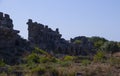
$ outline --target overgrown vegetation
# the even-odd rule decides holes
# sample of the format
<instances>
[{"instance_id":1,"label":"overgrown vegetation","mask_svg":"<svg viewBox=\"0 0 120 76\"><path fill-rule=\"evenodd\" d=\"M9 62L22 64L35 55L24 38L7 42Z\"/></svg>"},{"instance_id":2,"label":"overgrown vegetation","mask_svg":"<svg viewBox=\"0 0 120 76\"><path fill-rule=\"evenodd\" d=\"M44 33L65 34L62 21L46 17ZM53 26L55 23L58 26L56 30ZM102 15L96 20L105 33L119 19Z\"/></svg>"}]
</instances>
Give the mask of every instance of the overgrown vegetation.
<instances>
[{"instance_id":1,"label":"overgrown vegetation","mask_svg":"<svg viewBox=\"0 0 120 76\"><path fill-rule=\"evenodd\" d=\"M14 76L17 76L17 74L13 73L14 72L18 72L19 74L19 75L28 76L75 76L79 75L86 76L119 76L120 74L120 57L119 53L120 47L120 43L116 42L109 41L103 38L95 37L89 38L89 39L92 43L93 41L94 47L95 45L94 51L95 53L91 55L91 54L85 56L81 55L71 56L73 55L61 55L61 57L58 56L58 59L56 56L52 55L47 52L36 47L35 48L32 52L32 53L25 56L24 55L23 62L20 64L12 66L8 65L1 59L0 62L0 68L4 70L0 70L0 76L6 76L10 74ZM74 44L80 45L82 41L80 40L75 40Z\"/></svg>"},{"instance_id":2,"label":"overgrown vegetation","mask_svg":"<svg viewBox=\"0 0 120 76\"><path fill-rule=\"evenodd\" d=\"M24 60L24 63L17 65L13 66L5 65L5 64L2 59L0 62L0 66L3 66L7 68L3 69L8 71L4 71L0 72L0 76L7 76L9 74L16 76L18 75L12 72L17 72L21 75L26 76L74 76L78 75L87 76L118 76L120 73L119 74L120 68L119 70L120 64L120 57L114 57L113 55L109 56L108 55L107 53L103 51L99 51L93 56L75 56L65 55L64 57L58 58L57 58L42 50L38 48L35 48L32 53L24 57L23 62Z\"/></svg>"}]
</instances>

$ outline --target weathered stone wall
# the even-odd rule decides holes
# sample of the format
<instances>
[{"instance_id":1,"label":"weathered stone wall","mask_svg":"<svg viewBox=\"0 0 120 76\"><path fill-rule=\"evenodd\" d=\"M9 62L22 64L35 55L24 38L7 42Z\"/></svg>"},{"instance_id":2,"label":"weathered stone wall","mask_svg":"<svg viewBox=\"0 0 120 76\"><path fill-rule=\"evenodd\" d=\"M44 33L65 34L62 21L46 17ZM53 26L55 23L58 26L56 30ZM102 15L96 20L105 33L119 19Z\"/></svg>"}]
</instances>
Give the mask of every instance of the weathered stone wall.
<instances>
[{"instance_id":1,"label":"weathered stone wall","mask_svg":"<svg viewBox=\"0 0 120 76\"><path fill-rule=\"evenodd\" d=\"M10 19L9 15L5 14L5 17L2 12L1 14L0 12L0 59L4 60L6 63L11 64L15 64L20 62L21 61L20 58L23 54L24 52L25 54L25 52L30 50L30 47L29 42L22 38L18 35L19 31L18 30L14 30L13 27L12 19Z\"/></svg>"},{"instance_id":2,"label":"weathered stone wall","mask_svg":"<svg viewBox=\"0 0 120 76\"><path fill-rule=\"evenodd\" d=\"M93 45L88 39L89 38L87 38L83 36L79 37L75 37L74 39L71 39L71 41L68 41L62 38L61 39L61 34L59 33L59 29L56 29L54 32L51 28L47 28L49 27L42 24L40 24L36 22L33 22L30 18L28 22L27 21L28 27L28 38L30 42L33 46L36 46L40 48L49 52L54 51L56 53L68 54L73 55L86 55L90 53L91 51L92 53ZM76 41L74 40L79 40L82 42L79 44L73 43Z\"/></svg>"},{"instance_id":3,"label":"weathered stone wall","mask_svg":"<svg viewBox=\"0 0 120 76\"><path fill-rule=\"evenodd\" d=\"M60 39L61 37L61 33L60 35L58 29L55 31L54 32L51 28L47 28L49 27L42 24L39 24L36 22L33 23L32 20L29 20L27 24L28 24L28 30L29 34L28 32L28 38L31 43L36 46L38 46L45 50L48 49L50 49L54 47L55 46L51 44L54 44L54 41L56 41Z\"/></svg>"},{"instance_id":4,"label":"weathered stone wall","mask_svg":"<svg viewBox=\"0 0 120 76\"><path fill-rule=\"evenodd\" d=\"M75 45L74 46L76 50L75 49L76 55L89 55L93 53L94 45L93 44L87 37L83 36L79 36L77 37L76 37L72 39L71 38L71 43Z\"/></svg>"},{"instance_id":5,"label":"weathered stone wall","mask_svg":"<svg viewBox=\"0 0 120 76\"><path fill-rule=\"evenodd\" d=\"M29 53L31 52L29 51L33 49L31 48L38 47L46 51L53 54L59 53L63 54L78 55L83 55L87 54L92 51L93 46L91 42L85 37L77 37L73 39L70 40L72 41L68 41L63 38L60 37L62 36L59 32L59 31L58 27L55 31L48 27L48 26L35 22L33 22L30 18L28 22L27 21L28 27L28 41L22 38L18 35L19 31L13 29L13 24L12 20L8 14L3 14L1 11L0 14L0 59L3 59L6 63L11 64L20 63L21 61L21 56L23 56L26 52ZM76 41L74 40L79 40L82 42L79 44L73 43Z\"/></svg>"},{"instance_id":6,"label":"weathered stone wall","mask_svg":"<svg viewBox=\"0 0 120 76\"><path fill-rule=\"evenodd\" d=\"M7 14L3 14L1 11L0 14L0 27L5 27L13 29L13 23L11 22L13 22L11 18L10 20L10 16Z\"/></svg>"},{"instance_id":7,"label":"weathered stone wall","mask_svg":"<svg viewBox=\"0 0 120 76\"><path fill-rule=\"evenodd\" d=\"M49 52L54 51L54 52L63 53L68 53L68 49L70 52L71 46L71 44L67 41L64 39L60 37L63 36L59 33L59 29L57 28L55 31L48 27L48 26L41 24L40 24L36 22L32 22L32 21L30 18L28 22L27 21L28 27L28 38L31 44L34 46L40 47L40 48Z\"/></svg>"}]
</instances>

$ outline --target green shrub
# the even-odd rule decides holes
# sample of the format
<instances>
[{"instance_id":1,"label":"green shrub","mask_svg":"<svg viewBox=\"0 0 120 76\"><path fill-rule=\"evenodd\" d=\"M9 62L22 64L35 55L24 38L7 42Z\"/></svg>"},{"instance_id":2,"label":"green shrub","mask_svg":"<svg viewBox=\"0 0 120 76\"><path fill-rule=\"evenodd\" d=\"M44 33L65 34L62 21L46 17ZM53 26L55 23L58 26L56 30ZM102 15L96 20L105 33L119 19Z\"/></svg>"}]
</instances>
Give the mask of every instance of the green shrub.
<instances>
[{"instance_id":1,"label":"green shrub","mask_svg":"<svg viewBox=\"0 0 120 76\"><path fill-rule=\"evenodd\" d=\"M2 67L6 65L4 61L1 59L0 62L0 67Z\"/></svg>"},{"instance_id":2,"label":"green shrub","mask_svg":"<svg viewBox=\"0 0 120 76\"><path fill-rule=\"evenodd\" d=\"M32 51L38 54L42 54L46 55L49 54L45 51L39 48L35 47L35 49L36 50Z\"/></svg>"},{"instance_id":3,"label":"green shrub","mask_svg":"<svg viewBox=\"0 0 120 76\"><path fill-rule=\"evenodd\" d=\"M69 61L65 61L60 63L62 67L67 67L71 65L71 62Z\"/></svg>"},{"instance_id":4,"label":"green shrub","mask_svg":"<svg viewBox=\"0 0 120 76\"><path fill-rule=\"evenodd\" d=\"M35 68L37 65L35 63L31 62L27 63L26 67L29 69Z\"/></svg>"},{"instance_id":5,"label":"green shrub","mask_svg":"<svg viewBox=\"0 0 120 76\"><path fill-rule=\"evenodd\" d=\"M83 60L81 61L82 65L86 66L90 64L91 62L92 61L85 59L87 60Z\"/></svg>"},{"instance_id":6,"label":"green shrub","mask_svg":"<svg viewBox=\"0 0 120 76\"><path fill-rule=\"evenodd\" d=\"M60 59L58 59L54 57L53 56L50 60L50 61L55 63L60 61L58 60Z\"/></svg>"},{"instance_id":7,"label":"green shrub","mask_svg":"<svg viewBox=\"0 0 120 76\"><path fill-rule=\"evenodd\" d=\"M39 59L40 61L40 59L39 55L35 53L31 53L31 54L24 58L25 63L25 67L29 68L30 69L35 68L38 63L40 63Z\"/></svg>"},{"instance_id":8,"label":"green shrub","mask_svg":"<svg viewBox=\"0 0 120 76\"><path fill-rule=\"evenodd\" d=\"M85 60L85 59L89 60L91 58L88 56L77 56L74 58L81 60Z\"/></svg>"},{"instance_id":9,"label":"green shrub","mask_svg":"<svg viewBox=\"0 0 120 76\"><path fill-rule=\"evenodd\" d=\"M94 61L96 62L100 62L104 60L105 54L103 51L98 51L94 57Z\"/></svg>"},{"instance_id":10,"label":"green shrub","mask_svg":"<svg viewBox=\"0 0 120 76\"><path fill-rule=\"evenodd\" d=\"M29 63L33 63L31 62L35 63L39 63L39 59L40 59L39 55L35 54L37 53L33 53L29 55L28 55L26 59L26 61Z\"/></svg>"},{"instance_id":11,"label":"green shrub","mask_svg":"<svg viewBox=\"0 0 120 76\"><path fill-rule=\"evenodd\" d=\"M90 57L88 56L75 56L74 58L74 62L77 63L79 63L83 60L90 60Z\"/></svg>"},{"instance_id":12,"label":"green shrub","mask_svg":"<svg viewBox=\"0 0 120 76\"><path fill-rule=\"evenodd\" d=\"M50 61L50 59L49 58L44 56L40 56L39 62L41 63L45 63Z\"/></svg>"},{"instance_id":13,"label":"green shrub","mask_svg":"<svg viewBox=\"0 0 120 76\"><path fill-rule=\"evenodd\" d=\"M72 56L71 56L68 55L64 57L64 61L71 61L75 58Z\"/></svg>"}]
</instances>

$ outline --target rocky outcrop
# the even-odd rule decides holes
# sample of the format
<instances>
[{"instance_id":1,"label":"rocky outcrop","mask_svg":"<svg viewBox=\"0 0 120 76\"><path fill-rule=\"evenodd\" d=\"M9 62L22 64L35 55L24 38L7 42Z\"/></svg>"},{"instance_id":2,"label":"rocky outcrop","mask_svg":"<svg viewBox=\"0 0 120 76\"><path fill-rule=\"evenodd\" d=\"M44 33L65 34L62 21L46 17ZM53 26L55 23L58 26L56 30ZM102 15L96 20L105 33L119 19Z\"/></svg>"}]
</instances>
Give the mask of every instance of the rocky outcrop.
<instances>
[{"instance_id":1,"label":"rocky outcrop","mask_svg":"<svg viewBox=\"0 0 120 76\"><path fill-rule=\"evenodd\" d=\"M2 13L0 13L0 59L5 61L5 62L9 64L14 64L19 63L21 62L20 58L25 52L30 50L30 46L28 41L22 38L18 35L19 31L18 30L14 30L13 27L12 19L10 19L9 15L5 14L5 15Z\"/></svg>"}]
</instances>

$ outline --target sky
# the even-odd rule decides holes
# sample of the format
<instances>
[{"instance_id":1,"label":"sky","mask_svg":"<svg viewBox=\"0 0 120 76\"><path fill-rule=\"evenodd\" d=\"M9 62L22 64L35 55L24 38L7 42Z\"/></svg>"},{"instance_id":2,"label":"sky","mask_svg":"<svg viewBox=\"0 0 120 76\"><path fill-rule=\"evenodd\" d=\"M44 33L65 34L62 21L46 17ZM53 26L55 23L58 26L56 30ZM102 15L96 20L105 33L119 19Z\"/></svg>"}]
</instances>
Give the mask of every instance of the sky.
<instances>
[{"instance_id":1,"label":"sky","mask_svg":"<svg viewBox=\"0 0 120 76\"><path fill-rule=\"evenodd\" d=\"M57 28L59 28L60 34L61 32L63 38L68 39L73 38L77 36L85 36L89 37L94 36L98 36L103 37L109 40L120 41L120 0L0 0L0 12L3 12L9 14L12 19L13 19L14 29L20 30L20 34L23 38L27 39L28 35L27 27L28 27L26 23L29 20L27 19L31 19L35 22L41 23L45 25L47 25L54 30Z\"/></svg>"}]
</instances>

